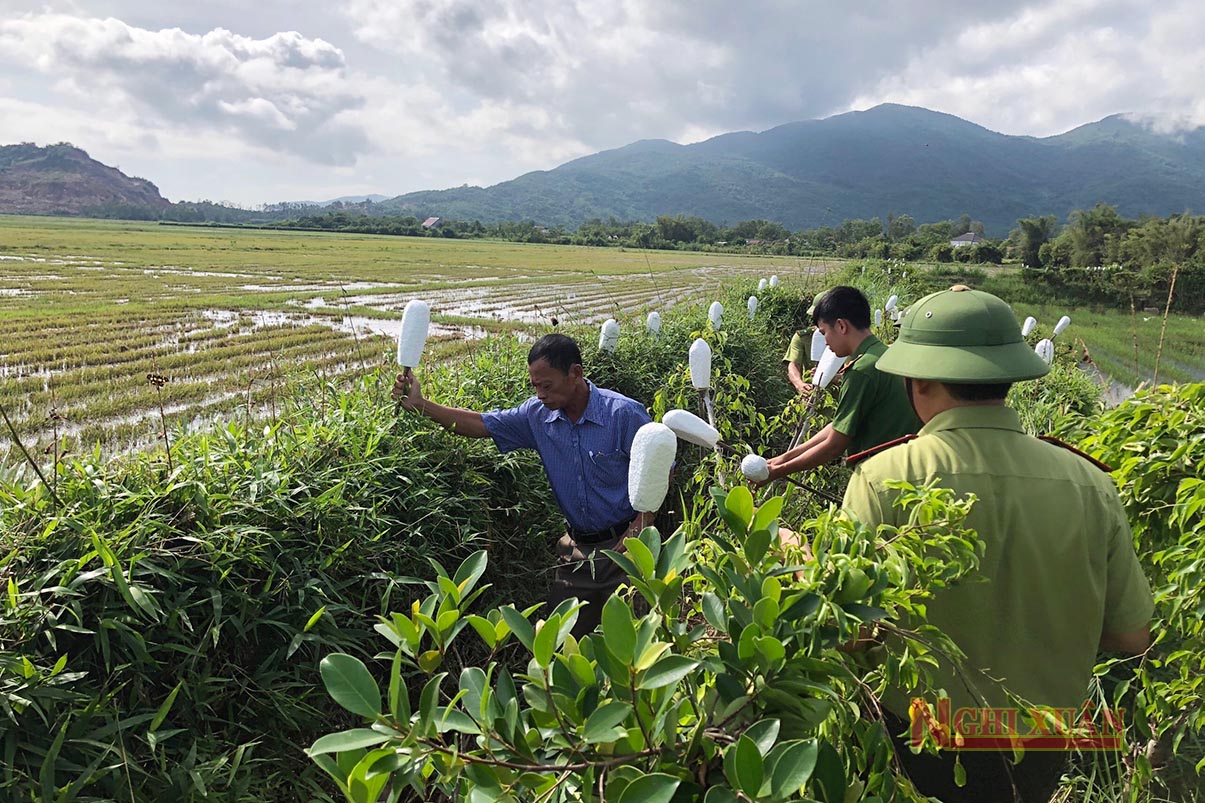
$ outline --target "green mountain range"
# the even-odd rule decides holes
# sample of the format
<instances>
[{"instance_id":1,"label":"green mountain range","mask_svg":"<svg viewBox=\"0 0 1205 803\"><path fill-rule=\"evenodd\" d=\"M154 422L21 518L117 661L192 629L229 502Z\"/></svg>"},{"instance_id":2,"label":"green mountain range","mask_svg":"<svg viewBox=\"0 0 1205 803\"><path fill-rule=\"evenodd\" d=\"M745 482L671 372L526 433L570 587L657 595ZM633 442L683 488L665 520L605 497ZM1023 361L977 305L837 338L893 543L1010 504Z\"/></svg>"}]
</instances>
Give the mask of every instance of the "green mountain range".
<instances>
[{"instance_id":1,"label":"green mountain range","mask_svg":"<svg viewBox=\"0 0 1205 803\"><path fill-rule=\"evenodd\" d=\"M659 215L698 216L721 224L762 217L798 229L840 224L844 219L864 219L906 213L921 223L968 215L984 222L989 234L1005 235L1019 217L1053 214L1063 218L1072 210L1103 202L1116 205L1123 216L1164 215L1205 208L1205 129L1174 135L1160 134L1119 114L1057 136L1038 138L1002 135L954 116L914 107L886 104L864 111L784 125L759 133L729 133L690 146L650 139L571 161L552 170L533 172L487 188L471 187L404 194L375 206L417 215L492 221L527 219L546 225L575 226L590 218L650 220Z\"/></svg>"},{"instance_id":2,"label":"green mountain range","mask_svg":"<svg viewBox=\"0 0 1205 803\"><path fill-rule=\"evenodd\" d=\"M591 218L650 221L660 215L694 215L724 225L757 218L778 222L794 230L838 225L844 220L909 214L919 223L969 216L982 221L990 235L1005 236L1019 218L1052 214L1062 217L1100 202L1115 205L1124 217L1205 210L1205 129L1164 134L1120 114L1044 139L1000 134L953 116L914 107L886 104L868 110L779 126L766 131L728 133L690 146L650 139L571 161L552 170L532 172L494 186L415 192L378 201L376 196L341 205L357 214L431 216L488 223L525 220L548 226L574 227ZM0 213L95 215L183 220L269 221L297 215L304 204L284 204L254 212L205 203L170 204L148 180L129 177L94 160L77 147L64 143L43 148L27 144L0 147Z\"/></svg>"}]
</instances>

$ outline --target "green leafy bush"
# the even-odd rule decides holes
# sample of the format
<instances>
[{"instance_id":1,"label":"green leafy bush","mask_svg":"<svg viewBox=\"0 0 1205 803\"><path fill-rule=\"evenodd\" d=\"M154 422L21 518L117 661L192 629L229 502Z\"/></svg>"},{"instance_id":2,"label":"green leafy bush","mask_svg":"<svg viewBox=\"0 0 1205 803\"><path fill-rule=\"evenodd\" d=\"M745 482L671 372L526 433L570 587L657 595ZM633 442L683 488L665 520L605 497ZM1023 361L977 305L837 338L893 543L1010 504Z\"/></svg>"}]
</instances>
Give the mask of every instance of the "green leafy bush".
<instances>
[{"instance_id":1,"label":"green leafy bush","mask_svg":"<svg viewBox=\"0 0 1205 803\"><path fill-rule=\"evenodd\" d=\"M377 630L391 645L392 661L384 696L370 669L351 655L333 654L323 660L323 680L331 697L360 718L362 726L323 736L308 751L353 803L406 800L559 801L689 801L886 799L909 787L891 771L893 749L877 719L877 696L888 683L907 688L925 677L934 649L955 649L923 622L924 599L977 567L980 542L960 525L972 505L934 488L916 489L901 483L903 505L912 512L907 526L871 532L832 512L804 523L818 560L804 562L798 549L779 545L777 524L784 500L770 496L759 508L746 488L714 492L720 528L706 531L686 526L664 541L653 527L626 541L623 553L607 552L628 574L629 592L606 602L599 631L577 642L570 633L578 608L571 600L542 615L510 606L473 612L487 557L479 552L450 574L439 566L425 601L382 618ZM454 681L440 666L460 636L472 630L491 652L488 662L463 669ZM871 662L846 646L874 621L894 635ZM515 670L497 657L517 642L521 660ZM892 623L908 617L913 630Z\"/></svg>"}]
</instances>

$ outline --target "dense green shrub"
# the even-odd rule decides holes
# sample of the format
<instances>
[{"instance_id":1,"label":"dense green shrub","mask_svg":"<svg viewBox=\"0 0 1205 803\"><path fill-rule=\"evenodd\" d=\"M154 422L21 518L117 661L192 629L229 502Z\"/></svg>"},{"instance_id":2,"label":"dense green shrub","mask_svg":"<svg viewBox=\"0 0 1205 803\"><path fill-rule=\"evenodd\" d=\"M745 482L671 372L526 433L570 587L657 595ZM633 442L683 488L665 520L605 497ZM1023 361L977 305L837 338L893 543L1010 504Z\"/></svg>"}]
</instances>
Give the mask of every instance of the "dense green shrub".
<instances>
[{"instance_id":1,"label":"dense green shrub","mask_svg":"<svg viewBox=\"0 0 1205 803\"><path fill-rule=\"evenodd\" d=\"M418 415L396 417L388 394L394 370L388 367L345 388L303 380L275 425L234 421L213 433L172 437L172 471L159 452L107 463L96 453L62 463L54 480L63 507L56 510L46 489L16 468L0 477L0 525L5 547L0 567L9 592L0 617L0 738L6 757L0 777L0 799L25 800L61 787L84 798L285 800L324 793L298 749L340 719L317 687L317 658L334 648L372 661L375 616L410 604L409 576L426 573L427 560L455 561L479 548L491 554L488 599L525 604L543 600L552 559L548 539L563 528L535 454L523 452L500 457L491 442L458 439ZM698 394L685 383L687 345L702 333L715 345L715 395L725 437L761 451L788 439L800 414L780 364L802 297L779 290L763 292L766 313L749 322L742 294L725 300L730 312L720 333L699 328L707 319L699 307L668 314L661 339L653 340L638 323L627 324L616 355L598 355L593 330L575 331L585 347L588 374L600 384L628 392L651 406L682 405L698 412ZM505 336L485 341L470 355L422 373L425 392L439 402L476 409L511 406L529 395L525 342ZM701 495L720 471L737 478L736 460L693 449L683 449L676 491L689 501ZM792 509L817 509L815 500L797 494Z\"/></svg>"},{"instance_id":2,"label":"dense green shrub","mask_svg":"<svg viewBox=\"0 0 1205 803\"><path fill-rule=\"evenodd\" d=\"M0 491L0 521L6 546L2 567L9 591L0 626L3 649L0 734L6 760L0 786L4 799L21 800L72 783L75 795L145 800L228 799L295 799L314 782L294 759L296 746L330 724L331 707L313 691L317 658L334 647L369 657L373 617L409 600L407 578L434 556L463 555L485 546L495 555L495 590L509 599L538 600L549 555L544 541L555 521L543 476L530 454L500 457L487 442L465 443L412 416L394 420L386 374L371 376L348 391L313 385L298 388L297 400L276 426L231 424L216 432L182 438L175 446L172 473L157 454L107 465L94 455L61 466L56 486L65 508L53 511L45 493L8 475ZM515 360L498 343L429 378L434 392L465 393L464 375L516 375ZM517 381L490 384L491 402L510 403L523 394Z\"/></svg>"},{"instance_id":3,"label":"dense green shrub","mask_svg":"<svg viewBox=\"0 0 1205 803\"><path fill-rule=\"evenodd\" d=\"M740 801L892 799L910 786L892 771L892 747L879 722L878 696L889 686L906 690L926 676L934 652L952 653L956 648L923 622L925 601L934 590L956 582L976 567L982 544L961 524L972 502L954 500L952 492L901 486L909 523L873 533L834 511L795 525L811 539L818 561L776 543L783 498L770 496L759 506L745 487L715 492L716 527L686 526L665 539L652 527L626 541L624 553L608 553L627 571L629 591L606 602L600 631L576 641L569 633L578 612L570 601L540 614L510 606L486 610L473 605L485 555L472 557L451 574L439 567L428 598L410 610L395 612L380 629L394 654L385 696L370 670L352 656L334 654L323 660L323 680L332 697L361 719L362 726L322 737L308 751L354 803L407 800L556 801ZM483 642L493 653L518 641L522 661L513 667L494 658L451 677L439 664L464 639ZM848 647L874 621L892 634L871 658Z\"/></svg>"}]
</instances>

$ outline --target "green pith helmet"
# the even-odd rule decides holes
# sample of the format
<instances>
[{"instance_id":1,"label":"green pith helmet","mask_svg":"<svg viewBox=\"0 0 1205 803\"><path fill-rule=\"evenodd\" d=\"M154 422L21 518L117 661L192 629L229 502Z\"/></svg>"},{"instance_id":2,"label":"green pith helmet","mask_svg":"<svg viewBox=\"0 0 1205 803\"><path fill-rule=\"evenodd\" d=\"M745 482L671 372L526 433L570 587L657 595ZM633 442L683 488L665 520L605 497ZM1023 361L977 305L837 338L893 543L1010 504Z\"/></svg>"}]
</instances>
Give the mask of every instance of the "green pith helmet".
<instances>
[{"instance_id":1,"label":"green pith helmet","mask_svg":"<svg viewBox=\"0 0 1205 803\"><path fill-rule=\"evenodd\" d=\"M885 372L911 378L961 384L994 384L1034 379L1049 373L1049 367L1024 340L1014 314L1008 304L991 294L957 285L947 290L933 293L912 304L904 315L896 340L877 361L876 367Z\"/></svg>"},{"instance_id":2,"label":"green pith helmet","mask_svg":"<svg viewBox=\"0 0 1205 803\"><path fill-rule=\"evenodd\" d=\"M815 308L827 291L820 291L814 295L812 300L806 312L808 320L808 324L811 324L814 316Z\"/></svg>"}]
</instances>

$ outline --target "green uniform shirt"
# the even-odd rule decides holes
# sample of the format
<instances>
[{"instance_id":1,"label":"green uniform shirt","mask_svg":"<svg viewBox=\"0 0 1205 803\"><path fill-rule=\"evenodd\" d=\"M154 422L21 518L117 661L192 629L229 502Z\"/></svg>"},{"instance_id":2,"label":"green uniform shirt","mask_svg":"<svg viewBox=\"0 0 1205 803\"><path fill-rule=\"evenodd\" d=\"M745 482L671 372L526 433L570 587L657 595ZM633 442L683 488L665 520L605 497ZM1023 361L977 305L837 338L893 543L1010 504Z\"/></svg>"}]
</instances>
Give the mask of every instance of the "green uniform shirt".
<instances>
[{"instance_id":1,"label":"green uniform shirt","mask_svg":"<svg viewBox=\"0 0 1205 803\"><path fill-rule=\"evenodd\" d=\"M849 453L854 454L916 432L920 423L907 397L904 382L901 377L881 372L876 367L877 360L885 353L887 347L873 335L868 335L851 357L852 361L844 372L835 415L832 424L833 429L850 438Z\"/></svg>"},{"instance_id":2,"label":"green uniform shirt","mask_svg":"<svg viewBox=\"0 0 1205 803\"><path fill-rule=\"evenodd\" d=\"M793 362L802 372L805 366L806 362L810 357L810 338L806 339L801 332L796 332L791 339L788 349L783 358L783 362Z\"/></svg>"},{"instance_id":3,"label":"green uniform shirt","mask_svg":"<svg viewBox=\"0 0 1205 803\"><path fill-rule=\"evenodd\" d=\"M950 636L967 655L968 681L991 706L1011 706L995 679L1034 704L1077 708L1083 705L1102 632L1133 632L1149 622L1154 611L1150 588L1137 559L1128 522L1112 479L1082 456L1024 433L1015 411L1003 406L968 406L944 411L925 424L916 439L870 457L855 468L844 499L843 509L867 525L904 523L885 481L898 478L918 485L933 477L960 494L974 493L978 497L967 520L986 545L979 572L988 582L968 582L939 592L927 606L928 620ZM940 686L950 695L952 708L979 705L943 660ZM888 705L904 716L906 703L897 698Z\"/></svg>"}]
</instances>

